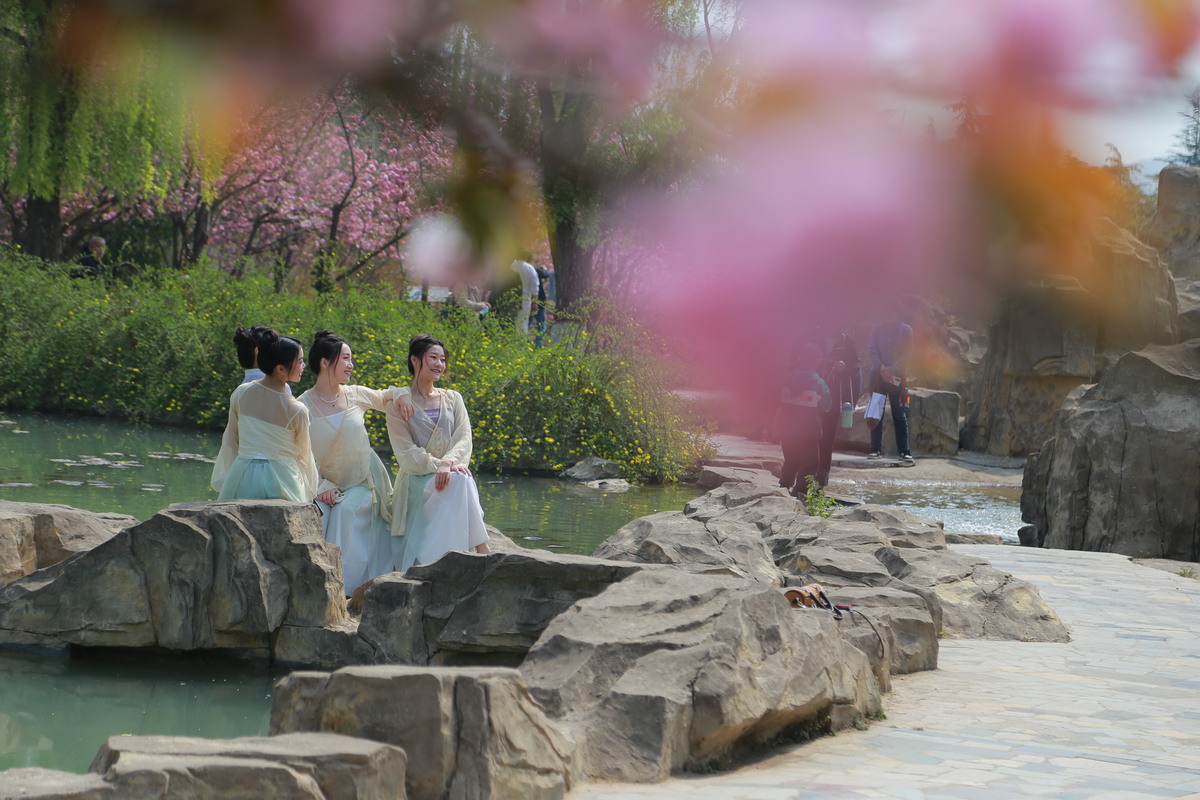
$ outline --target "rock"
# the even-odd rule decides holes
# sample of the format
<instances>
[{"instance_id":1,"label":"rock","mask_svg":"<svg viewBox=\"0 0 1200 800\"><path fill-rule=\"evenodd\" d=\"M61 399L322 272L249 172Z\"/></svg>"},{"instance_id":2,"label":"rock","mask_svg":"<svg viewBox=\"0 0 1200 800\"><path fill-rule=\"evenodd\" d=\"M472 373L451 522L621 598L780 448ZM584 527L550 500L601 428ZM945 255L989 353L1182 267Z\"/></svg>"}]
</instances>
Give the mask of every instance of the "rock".
<instances>
[{"instance_id":1,"label":"rock","mask_svg":"<svg viewBox=\"0 0 1200 800\"><path fill-rule=\"evenodd\" d=\"M940 603L930 604L920 595L908 590L890 587L845 587L828 590L831 601L837 604L852 606L851 610L845 611L838 627L843 637L867 655L882 687L890 686L890 675L937 669L942 618Z\"/></svg>"},{"instance_id":2,"label":"rock","mask_svg":"<svg viewBox=\"0 0 1200 800\"><path fill-rule=\"evenodd\" d=\"M747 577L772 585L781 585L782 579L757 527L751 524L720 518L705 522L689 517L682 512L662 512L633 520L603 542L593 553L595 558L649 564L671 564Z\"/></svg>"},{"instance_id":3,"label":"rock","mask_svg":"<svg viewBox=\"0 0 1200 800\"><path fill-rule=\"evenodd\" d=\"M0 500L0 586L36 570L54 565L76 553L88 551L115 535L119 530L137 524L137 520L129 515L90 512L63 505L13 502Z\"/></svg>"},{"instance_id":4,"label":"rock","mask_svg":"<svg viewBox=\"0 0 1200 800\"><path fill-rule=\"evenodd\" d=\"M88 774L82 775L40 768L17 768L0 772L0 800L142 800L140 798L118 793L118 789L98 775Z\"/></svg>"},{"instance_id":5,"label":"rock","mask_svg":"<svg viewBox=\"0 0 1200 800\"><path fill-rule=\"evenodd\" d=\"M399 746L408 754L406 790L412 800L451 798L561 798L572 787L574 743L549 721L531 697L517 671L505 669L438 669L379 666L345 668L332 673L294 672L279 683L274 698L271 727L274 734L301 731L322 731L343 734Z\"/></svg>"},{"instance_id":6,"label":"rock","mask_svg":"<svg viewBox=\"0 0 1200 800\"><path fill-rule=\"evenodd\" d=\"M1049 276L1037 284L1024 287L1005 302L989 334L990 345L962 432L962 447L1008 457L1033 453L1052 433L1055 417L1066 396L1077 386L1094 381L1121 354L1153 343L1168 344L1177 341L1178 329L1175 290L1171 277L1154 251L1108 221L1098 225L1091 239L1090 283L1086 287L1074 279Z\"/></svg>"},{"instance_id":7,"label":"rock","mask_svg":"<svg viewBox=\"0 0 1200 800\"><path fill-rule=\"evenodd\" d=\"M905 583L931 590L941 601L943 630L947 636L954 638L991 639L1014 639L1022 641L1069 642L1069 633L1057 616L1043 601L1035 585L995 569L985 560L960 553L889 547L882 549L875 554L894 576Z\"/></svg>"},{"instance_id":8,"label":"rock","mask_svg":"<svg viewBox=\"0 0 1200 800\"><path fill-rule=\"evenodd\" d=\"M911 451L920 455L951 456L958 452L960 424L960 396L955 392L913 387L910 391L909 426Z\"/></svg>"},{"instance_id":9,"label":"rock","mask_svg":"<svg viewBox=\"0 0 1200 800\"><path fill-rule=\"evenodd\" d=\"M373 649L375 663L399 663L419 665L456 663L517 665L551 620L577 601L599 593L645 567L634 564L532 550L511 553L475 554L451 552L431 564L413 567L404 576L394 573L375 579L365 593L357 635Z\"/></svg>"},{"instance_id":10,"label":"rock","mask_svg":"<svg viewBox=\"0 0 1200 800\"><path fill-rule=\"evenodd\" d=\"M149 782L145 775L159 773L158 763L166 764L165 772L190 770L189 763L210 767L215 759L253 764L267 762L315 782L320 798L327 800L387 800L404 797L407 756L401 748L364 739L327 733L287 733L279 736L231 739L227 740L164 736L111 736L94 759L89 771L109 778L116 785ZM304 786L305 781L288 779L284 785ZM291 797L277 791L261 797ZM175 777L167 796L175 798Z\"/></svg>"},{"instance_id":11,"label":"rock","mask_svg":"<svg viewBox=\"0 0 1200 800\"><path fill-rule=\"evenodd\" d=\"M1001 536L993 534L988 534L957 532L945 532L945 540L948 545L965 544L1002 545L1006 543L1005 539Z\"/></svg>"},{"instance_id":12,"label":"rock","mask_svg":"<svg viewBox=\"0 0 1200 800\"><path fill-rule=\"evenodd\" d=\"M871 504L864 504L837 511L829 517L828 530L835 531L837 524L844 521L868 523L884 535L892 546L943 550L947 549L943 522L926 520L902 509Z\"/></svg>"},{"instance_id":13,"label":"rock","mask_svg":"<svg viewBox=\"0 0 1200 800\"><path fill-rule=\"evenodd\" d=\"M1147 243L1156 248L1175 277L1200 278L1200 217L1196 212L1200 197L1200 168L1168 165L1160 171L1155 215L1145 227L1143 235Z\"/></svg>"},{"instance_id":14,"label":"rock","mask_svg":"<svg viewBox=\"0 0 1200 800\"><path fill-rule=\"evenodd\" d=\"M1200 499L1195 488L1200 484L1200 339L1173 346L1154 346L1123 356L1096 385L1082 387L1071 395L1058 416L1053 435L1027 464L1022 491L1022 517L1037 528L1036 542L1047 547L1121 553L1136 557L1200 561L1196 522L1200 515Z\"/></svg>"},{"instance_id":15,"label":"rock","mask_svg":"<svg viewBox=\"0 0 1200 800\"><path fill-rule=\"evenodd\" d=\"M273 501L176 505L138 525L126 529L91 550L20 579L0 589L0 643L63 647L70 645L126 647L156 647L178 650L221 648L263 658L270 656L271 637L281 626L314 627L337 626L346 620L338 550L323 541L319 518L311 505Z\"/></svg>"},{"instance_id":16,"label":"rock","mask_svg":"<svg viewBox=\"0 0 1200 800\"><path fill-rule=\"evenodd\" d=\"M621 467L614 462L594 456L588 456L560 474L560 479L582 482L604 479L618 478L622 477Z\"/></svg>"},{"instance_id":17,"label":"rock","mask_svg":"<svg viewBox=\"0 0 1200 800\"><path fill-rule=\"evenodd\" d=\"M1037 526L1033 525L1025 525L1018 529L1018 535L1019 541L1022 546L1035 547L1041 547L1041 542Z\"/></svg>"},{"instance_id":18,"label":"rock","mask_svg":"<svg viewBox=\"0 0 1200 800\"><path fill-rule=\"evenodd\" d=\"M663 569L641 571L594 597L583 600L554 620L520 667L534 697L576 739L582 776L608 780L657 781L680 769L693 769L789 730L844 726L879 709L879 691L864 654L843 642L831 615L795 613L778 589L748 580Z\"/></svg>"},{"instance_id":19,"label":"rock","mask_svg":"<svg viewBox=\"0 0 1200 800\"><path fill-rule=\"evenodd\" d=\"M777 466L773 472L765 469L744 467L722 466L706 463L702 469L697 481L698 488L707 491L729 483L745 482L754 483L764 483L778 482L778 477L781 467Z\"/></svg>"},{"instance_id":20,"label":"rock","mask_svg":"<svg viewBox=\"0 0 1200 800\"><path fill-rule=\"evenodd\" d=\"M1176 277L1174 281L1178 305L1179 338L1181 342L1200 337L1200 278L1184 278Z\"/></svg>"},{"instance_id":21,"label":"rock","mask_svg":"<svg viewBox=\"0 0 1200 800\"><path fill-rule=\"evenodd\" d=\"M586 481L582 484L593 489L608 492L623 492L631 490L634 487L627 481L620 478L608 478L604 479Z\"/></svg>"}]
</instances>

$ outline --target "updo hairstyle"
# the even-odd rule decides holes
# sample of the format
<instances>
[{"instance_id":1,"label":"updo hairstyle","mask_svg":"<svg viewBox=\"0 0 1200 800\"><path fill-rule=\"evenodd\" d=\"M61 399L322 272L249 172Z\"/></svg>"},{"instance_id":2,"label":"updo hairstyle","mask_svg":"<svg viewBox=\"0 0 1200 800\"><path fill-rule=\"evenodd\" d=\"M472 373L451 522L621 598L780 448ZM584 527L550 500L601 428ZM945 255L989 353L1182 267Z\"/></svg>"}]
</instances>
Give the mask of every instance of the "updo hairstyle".
<instances>
[{"instance_id":1,"label":"updo hairstyle","mask_svg":"<svg viewBox=\"0 0 1200 800\"><path fill-rule=\"evenodd\" d=\"M417 363L421 363L426 352L435 346L440 346L448 358L448 351L444 343L428 334L418 334L410 339L409 350L408 368L411 375L416 374L413 364L413 358L417 358Z\"/></svg>"},{"instance_id":2,"label":"updo hairstyle","mask_svg":"<svg viewBox=\"0 0 1200 800\"><path fill-rule=\"evenodd\" d=\"M328 328L315 334L308 356L308 368L319 375L321 370L321 358L329 361L331 365L339 358L344 345L348 346L347 342Z\"/></svg>"},{"instance_id":3,"label":"updo hairstyle","mask_svg":"<svg viewBox=\"0 0 1200 800\"><path fill-rule=\"evenodd\" d=\"M268 375L272 374L277 366L283 366L290 371L297 359L301 357L303 352L302 343L296 338L289 336L282 336L273 331L263 334L259 344L258 359L259 368Z\"/></svg>"},{"instance_id":4,"label":"updo hairstyle","mask_svg":"<svg viewBox=\"0 0 1200 800\"><path fill-rule=\"evenodd\" d=\"M233 340L237 349L237 356L239 363L243 369L250 369L255 367L256 357L256 352L261 346L263 336L268 333L277 337L278 333L274 329L263 326L255 326L250 328L238 327L234 335Z\"/></svg>"}]
</instances>

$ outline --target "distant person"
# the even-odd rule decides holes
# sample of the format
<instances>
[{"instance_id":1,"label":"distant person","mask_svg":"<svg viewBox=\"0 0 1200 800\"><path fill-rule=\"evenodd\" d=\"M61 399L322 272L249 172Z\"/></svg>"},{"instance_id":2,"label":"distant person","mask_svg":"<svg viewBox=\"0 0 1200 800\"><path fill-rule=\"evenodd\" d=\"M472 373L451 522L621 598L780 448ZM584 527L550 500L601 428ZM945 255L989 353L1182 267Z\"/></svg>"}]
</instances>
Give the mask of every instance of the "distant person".
<instances>
[{"instance_id":1,"label":"distant person","mask_svg":"<svg viewBox=\"0 0 1200 800\"><path fill-rule=\"evenodd\" d=\"M539 346L541 342L540 335L546 332L546 306L548 299L548 286L551 276L551 271L539 267L535 267L538 277L537 307L533 317L538 337Z\"/></svg>"},{"instance_id":2,"label":"distant person","mask_svg":"<svg viewBox=\"0 0 1200 800\"><path fill-rule=\"evenodd\" d=\"M830 409L830 390L817 372L821 364L822 356L820 347L810 341L799 345L793 360L793 370L784 380L777 417L784 459L779 483L794 496L803 497L807 491L807 477L817 478L820 460L821 415Z\"/></svg>"},{"instance_id":3,"label":"distant person","mask_svg":"<svg viewBox=\"0 0 1200 800\"><path fill-rule=\"evenodd\" d=\"M909 463L913 462L909 444L909 432L907 414L907 366L912 347L913 329L901 320L903 309L898 303L890 312L888 318L874 327L871 331L868 348L869 371L868 380L871 391L885 395L886 401L890 407L895 433L896 446L901 460ZM870 430L870 447L869 458L878 458L882 455L884 426L882 418L879 425Z\"/></svg>"},{"instance_id":4,"label":"distant person","mask_svg":"<svg viewBox=\"0 0 1200 800\"><path fill-rule=\"evenodd\" d=\"M323 513L324 539L340 548L345 593L350 596L362 583L394 570L390 528L392 509L392 476L372 447L365 423L365 412L372 409L384 412L403 395L402 405L393 407L405 420L413 414L406 387L382 391L349 383L354 367L351 345L328 329L316 334L309 352L309 365L317 376L315 385L297 398L308 408L310 420L309 435L319 478L315 499Z\"/></svg>"},{"instance_id":5,"label":"distant person","mask_svg":"<svg viewBox=\"0 0 1200 800\"><path fill-rule=\"evenodd\" d=\"M454 305L474 312L480 316L487 313L492 309L490 303L482 299L480 290L474 284L464 281L455 285L451 291L450 301Z\"/></svg>"},{"instance_id":6,"label":"distant person","mask_svg":"<svg viewBox=\"0 0 1200 800\"><path fill-rule=\"evenodd\" d=\"M477 488L468 467L472 452L471 424L460 393L435 386L446 372L448 356L444 343L424 333L410 340L408 360L412 379L411 400L416 409L408 421L395 413L389 413L387 423L390 441L399 469L393 494L391 529L395 570L404 572L414 565L432 562L451 550L488 552L488 538Z\"/></svg>"},{"instance_id":7,"label":"distant person","mask_svg":"<svg viewBox=\"0 0 1200 800\"><path fill-rule=\"evenodd\" d=\"M521 307L518 317L518 322L524 333L528 334L530 329L530 322L533 302L538 297L540 281L538 269L526 261L517 259L511 265L512 269L517 272L521 280Z\"/></svg>"},{"instance_id":8,"label":"distant person","mask_svg":"<svg viewBox=\"0 0 1200 800\"><path fill-rule=\"evenodd\" d=\"M105 277L105 268L102 261L106 250L106 242L104 238L99 236L94 236L89 239L85 252L77 260L77 266L71 270L70 277L75 278L98 277Z\"/></svg>"},{"instance_id":9,"label":"distant person","mask_svg":"<svg viewBox=\"0 0 1200 800\"><path fill-rule=\"evenodd\" d=\"M823 489L828 484L835 440L840 427L843 405L848 402L852 408L861 393L862 383L860 362L855 343L847 333L841 331L836 337L825 358L821 373L830 391L830 408L821 415L822 429L820 443L820 459L816 480Z\"/></svg>"},{"instance_id":10,"label":"distant person","mask_svg":"<svg viewBox=\"0 0 1200 800\"><path fill-rule=\"evenodd\" d=\"M231 395L228 421L211 478L211 485L221 500L242 499L282 499L305 503L311 502L316 494L317 473L309 438L310 417L308 409L287 391L287 384L301 379L305 364L301 344L296 338L269 333L262 336L258 351L258 364L266 377L241 384Z\"/></svg>"}]
</instances>

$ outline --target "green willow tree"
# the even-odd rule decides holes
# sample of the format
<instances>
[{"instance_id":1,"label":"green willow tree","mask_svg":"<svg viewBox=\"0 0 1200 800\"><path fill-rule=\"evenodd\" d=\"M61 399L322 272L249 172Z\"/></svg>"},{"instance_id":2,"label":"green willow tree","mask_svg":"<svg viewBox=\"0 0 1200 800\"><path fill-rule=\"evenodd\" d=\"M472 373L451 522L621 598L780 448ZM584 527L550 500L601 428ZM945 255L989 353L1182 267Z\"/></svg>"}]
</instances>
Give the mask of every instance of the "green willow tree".
<instances>
[{"instance_id":1,"label":"green willow tree","mask_svg":"<svg viewBox=\"0 0 1200 800\"><path fill-rule=\"evenodd\" d=\"M0 0L0 200L15 242L30 254L51 260L63 260L67 223L81 240L102 207L79 209L70 220L64 219L64 199L84 190L111 205L159 200L183 172L190 135L182 82L168 48L154 42L113 40L90 30L74 4L63 0Z\"/></svg>"}]
</instances>

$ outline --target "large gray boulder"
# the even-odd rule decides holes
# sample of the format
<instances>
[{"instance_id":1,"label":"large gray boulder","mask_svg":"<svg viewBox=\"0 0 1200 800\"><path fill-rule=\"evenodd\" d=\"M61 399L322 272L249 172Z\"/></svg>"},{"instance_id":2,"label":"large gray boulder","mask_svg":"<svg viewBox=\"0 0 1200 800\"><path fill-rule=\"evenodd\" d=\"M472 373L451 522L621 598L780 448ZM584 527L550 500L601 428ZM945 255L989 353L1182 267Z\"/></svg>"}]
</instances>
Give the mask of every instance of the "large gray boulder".
<instances>
[{"instance_id":1,"label":"large gray boulder","mask_svg":"<svg viewBox=\"0 0 1200 800\"><path fill-rule=\"evenodd\" d=\"M1123 356L1098 384L1079 388L1065 403L1057 419L1054 434L1026 465L1022 497L1022 517L1036 528L1035 542L1048 547L1122 553L1137 557L1200 561L1200 540L1197 536L1200 502L1196 489L1200 482L1200 339L1173 346L1149 348Z\"/></svg>"},{"instance_id":2,"label":"large gray boulder","mask_svg":"<svg viewBox=\"0 0 1200 800\"><path fill-rule=\"evenodd\" d=\"M1005 456L1024 456L1037 450L1052 433L1055 417L1066 396L1077 386L1094 381L1121 354L1153 344L1172 344L1178 337L1177 306L1174 282L1155 251L1110 222L1098 222L1089 241L1080 245L1089 249L1088 283L1083 285L1076 278L1047 275L1039 282L1022 287L1005 301L989 333L989 347L962 431L962 447ZM1039 264L1049 274L1051 265Z\"/></svg>"},{"instance_id":3,"label":"large gray boulder","mask_svg":"<svg viewBox=\"0 0 1200 800\"><path fill-rule=\"evenodd\" d=\"M395 573L379 577L366 590L357 636L372 649L372 663L397 663L415 665L462 664L517 665L552 620L579 600L596 595L645 567L639 565L540 551L525 551L484 555L451 552L431 564L413 567L403 576Z\"/></svg>"},{"instance_id":4,"label":"large gray boulder","mask_svg":"<svg viewBox=\"0 0 1200 800\"><path fill-rule=\"evenodd\" d=\"M640 571L595 597L580 602L554 620L523 663L520 670L535 697L578 743L579 768L585 778L658 782L676 770L701 768L709 763L788 731L843 727L878 710L881 696L864 654L843 642L832 616L795 612L776 588L745 579L665 569Z\"/></svg>"},{"instance_id":5,"label":"large gray boulder","mask_svg":"<svg viewBox=\"0 0 1200 800\"><path fill-rule=\"evenodd\" d=\"M558 800L572 787L574 742L543 714L515 670L497 668L461 669L378 666L344 668L333 673L294 672L279 683L273 701L272 734L305 731L333 732L396 745L409 754L405 783L409 797L418 800L509 798Z\"/></svg>"},{"instance_id":6,"label":"large gray boulder","mask_svg":"<svg viewBox=\"0 0 1200 800\"><path fill-rule=\"evenodd\" d=\"M282 628L338 626L347 619L337 548L324 542L319 517L311 505L272 501L200 503L175 506L138 525L123 530L91 550L17 580L0 589L0 644L30 644L57 649L69 645L124 647L157 647L175 650L236 649L252 656L270 657L271 637Z\"/></svg>"},{"instance_id":7,"label":"large gray boulder","mask_svg":"<svg viewBox=\"0 0 1200 800\"><path fill-rule=\"evenodd\" d=\"M54 565L77 553L89 551L124 528L137 524L137 520L129 515L91 512L63 505L13 502L0 500L0 586L36 570Z\"/></svg>"},{"instance_id":8,"label":"large gray boulder","mask_svg":"<svg viewBox=\"0 0 1200 800\"><path fill-rule=\"evenodd\" d=\"M114 736L102 747L85 776L42 769L18 769L0 773L0 800L211 800L215 798L241 798L257 800L404 800L406 757L403 750L386 744L330 734L299 733L275 737L221 740L160 736Z\"/></svg>"},{"instance_id":9,"label":"large gray boulder","mask_svg":"<svg viewBox=\"0 0 1200 800\"><path fill-rule=\"evenodd\" d=\"M578 482L586 482L605 479L613 479L623 477L620 465L614 462L595 456L588 456L558 475L560 479Z\"/></svg>"},{"instance_id":10,"label":"large gray boulder","mask_svg":"<svg viewBox=\"0 0 1200 800\"><path fill-rule=\"evenodd\" d=\"M1194 278L1183 278L1175 277L1175 285L1178 304L1179 338L1181 342L1186 341L1200 337L1200 277Z\"/></svg>"},{"instance_id":11,"label":"large gray boulder","mask_svg":"<svg viewBox=\"0 0 1200 800\"><path fill-rule=\"evenodd\" d=\"M1143 231L1145 241L1157 249L1175 277L1200 278L1200 214L1196 213L1200 205L1200 168L1175 165L1169 165L1160 170L1155 214Z\"/></svg>"},{"instance_id":12,"label":"large gray boulder","mask_svg":"<svg viewBox=\"0 0 1200 800\"><path fill-rule=\"evenodd\" d=\"M992 639L1049 642L1066 642L1070 639L1068 630L1042 599L1036 586L992 567L986 560L956 552L939 552L910 548L889 547L877 551L876 556L896 578L911 586L924 588L936 594L941 604L943 632L950 638Z\"/></svg>"},{"instance_id":13,"label":"large gray boulder","mask_svg":"<svg viewBox=\"0 0 1200 800\"><path fill-rule=\"evenodd\" d=\"M914 454L935 456L954 456L959 448L961 398L957 392L924 388L911 388L910 393L910 406L908 411L910 446Z\"/></svg>"},{"instance_id":14,"label":"large gray boulder","mask_svg":"<svg viewBox=\"0 0 1200 800\"><path fill-rule=\"evenodd\" d=\"M594 558L650 564L669 564L711 572L721 571L775 585L782 584L782 577L771 556L757 527L747 521L718 518L705 522L678 511L670 511L639 518L624 526L602 543L593 553Z\"/></svg>"}]
</instances>

